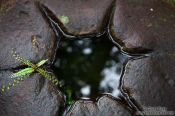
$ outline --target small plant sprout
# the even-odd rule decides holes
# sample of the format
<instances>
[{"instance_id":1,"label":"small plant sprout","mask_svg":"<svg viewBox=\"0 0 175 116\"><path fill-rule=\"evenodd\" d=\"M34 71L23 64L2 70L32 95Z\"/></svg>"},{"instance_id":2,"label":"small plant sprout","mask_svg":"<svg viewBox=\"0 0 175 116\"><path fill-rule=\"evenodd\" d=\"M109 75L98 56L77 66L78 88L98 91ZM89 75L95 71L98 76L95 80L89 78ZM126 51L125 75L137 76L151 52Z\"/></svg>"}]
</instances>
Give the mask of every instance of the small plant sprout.
<instances>
[{"instance_id":1,"label":"small plant sprout","mask_svg":"<svg viewBox=\"0 0 175 116\"><path fill-rule=\"evenodd\" d=\"M59 17L60 21L65 25L69 23L69 18L67 16L63 15Z\"/></svg>"},{"instance_id":2,"label":"small plant sprout","mask_svg":"<svg viewBox=\"0 0 175 116\"><path fill-rule=\"evenodd\" d=\"M12 87L16 86L16 84L18 84L21 80L22 82L25 78L29 77L29 75L36 71L37 72L44 77L50 81L55 85L57 86L59 83L59 82L52 73L49 72L39 67L45 64L48 60L46 59L47 60L42 60L36 64L34 64L28 60L21 57L17 54L15 50L12 50L12 54L14 58L15 56L15 59L19 61L28 66L28 67L17 72L12 74L11 77L11 78L15 78L12 83L9 83L8 86L4 86L4 85L2 86L1 91L4 92L8 90Z\"/></svg>"}]
</instances>

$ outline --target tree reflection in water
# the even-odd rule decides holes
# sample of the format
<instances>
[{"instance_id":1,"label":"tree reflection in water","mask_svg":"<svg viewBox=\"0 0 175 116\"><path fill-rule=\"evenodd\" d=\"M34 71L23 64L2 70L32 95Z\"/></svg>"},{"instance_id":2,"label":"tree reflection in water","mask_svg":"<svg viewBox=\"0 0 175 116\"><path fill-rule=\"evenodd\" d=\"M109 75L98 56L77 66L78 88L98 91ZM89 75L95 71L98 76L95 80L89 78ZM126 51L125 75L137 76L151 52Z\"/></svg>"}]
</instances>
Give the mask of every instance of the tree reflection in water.
<instances>
[{"instance_id":1,"label":"tree reflection in water","mask_svg":"<svg viewBox=\"0 0 175 116\"><path fill-rule=\"evenodd\" d=\"M58 77L60 81L61 79L64 84L64 88L66 88L72 91L75 98L86 97L94 98L96 97L101 93L110 93L114 96L118 96L118 88L121 70L122 69L122 65L121 61L123 57L115 46L110 41L105 38L97 39L91 39L85 38L87 39L75 40L62 40L58 51L57 58L55 65L56 68L55 71L58 76Z\"/></svg>"}]
</instances>

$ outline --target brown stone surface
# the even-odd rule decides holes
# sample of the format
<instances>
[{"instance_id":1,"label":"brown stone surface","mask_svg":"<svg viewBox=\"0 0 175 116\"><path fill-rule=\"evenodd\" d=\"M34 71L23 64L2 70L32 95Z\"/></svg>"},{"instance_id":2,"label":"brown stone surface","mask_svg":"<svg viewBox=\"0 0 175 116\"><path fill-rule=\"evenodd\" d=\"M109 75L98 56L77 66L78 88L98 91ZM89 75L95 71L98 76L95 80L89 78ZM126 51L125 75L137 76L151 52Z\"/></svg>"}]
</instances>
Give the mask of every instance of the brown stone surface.
<instances>
[{"instance_id":1,"label":"brown stone surface","mask_svg":"<svg viewBox=\"0 0 175 116\"><path fill-rule=\"evenodd\" d=\"M12 72L10 72L10 68L15 68L22 64L14 59L11 53L12 49L14 48L18 54L24 58L34 62L34 63L44 59L51 59L54 53L56 40L53 32L46 21L43 18L39 10L36 6L34 0L31 1L27 0L10 0L4 1L4 0L0 2L0 50L1 48L0 57L0 87L1 89L3 84L7 84L12 81L9 77ZM32 74L31 77L25 80L14 87L5 93L0 93L0 115L3 116L54 116L60 114L60 108L64 106L64 101L63 96L59 90L51 83L46 80L38 74ZM1 69L7 69L6 71Z\"/></svg>"},{"instance_id":2,"label":"brown stone surface","mask_svg":"<svg viewBox=\"0 0 175 116\"><path fill-rule=\"evenodd\" d=\"M124 88L128 89L129 92L132 97L142 108L151 106L154 107L165 107L169 110L175 111L174 99L175 95L174 93L175 89L174 82L175 81L174 74L175 70L174 69L175 59L174 55L175 45L174 47L175 41L175 9L172 5L162 1L158 0L117 0L116 5L113 22L113 27L111 27L111 31L113 31L113 36L116 41L121 41L124 43L124 47L131 49L140 47L150 49L152 49L152 53L148 57L139 60L131 61L127 64L125 73L124 74Z\"/></svg>"},{"instance_id":3,"label":"brown stone surface","mask_svg":"<svg viewBox=\"0 0 175 116\"><path fill-rule=\"evenodd\" d=\"M0 93L0 115L3 116L56 116L60 112L60 108L63 107L64 103L63 95L57 90L57 88L38 74L33 74L27 79L26 79L22 82L21 82L17 85L5 93ZM13 72L7 71L0 71L0 83L1 87L4 83L8 84L7 83L12 81L10 77L9 79L9 75Z\"/></svg>"},{"instance_id":4,"label":"brown stone surface","mask_svg":"<svg viewBox=\"0 0 175 116\"><path fill-rule=\"evenodd\" d=\"M112 31L114 32L113 35L115 38L120 40L124 43L127 48L136 48L140 47L144 48L151 49L155 52L158 51L165 52L169 51L170 52L174 52L175 48L174 43L175 45L175 35L174 37L175 29L175 7L173 7L169 4L160 0L117 0L116 3L116 7L114 15Z\"/></svg>"},{"instance_id":5,"label":"brown stone surface","mask_svg":"<svg viewBox=\"0 0 175 116\"><path fill-rule=\"evenodd\" d=\"M175 7L165 2L158 0L116 0L116 7L113 22L113 26L111 27L112 35L116 41L122 41L124 44L124 48L137 48L141 47L153 50L149 57L137 60L131 61L127 64L125 73L124 74L124 88L128 89L132 98L142 107L146 106L159 107L165 107L175 112L175 93L174 95L175 88L174 84L175 80L175 57L174 53L175 47ZM49 59L53 56L55 47L55 38L53 32L46 21L42 16L35 4L33 0L1 0L0 5L0 69L8 69L19 66L21 64L14 59L11 54L12 48L15 48L17 52L23 57L37 63L40 59ZM58 115L60 109L64 104L63 97L57 88L37 74L34 74L29 78L10 90L10 91L4 94L0 94L0 114L3 116L21 116L25 115L40 116L51 116ZM39 0L41 2L57 15L58 18L63 15L68 16L70 22L68 24L64 25L69 33L75 34L89 34L102 32L102 26L106 13L110 7L112 0L101 0L100 2L96 0L76 0L72 1L58 0ZM126 116L131 115L128 111L122 104L110 97L103 96L96 102L83 100L77 101L69 111L65 111L64 115L69 115L74 116L80 115L101 116L111 115L116 116ZM0 87L5 82L9 82L9 75L10 71L6 71L0 70Z\"/></svg>"},{"instance_id":6,"label":"brown stone surface","mask_svg":"<svg viewBox=\"0 0 175 116\"><path fill-rule=\"evenodd\" d=\"M111 98L107 96L102 96L104 97L100 97L97 102L88 101L84 100L80 100L75 103L72 107L70 111L69 109L68 111L64 113L64 116L131 116L131 113L129 112L128 111L124 106L125 105L123 105L112 98Z\"/></svg>"},{"instance_id":7,"label":"brown stone surface","mask_svg":"<svg viewBox=\"0 0 175 116\"><path fill-rule=\"evenodd\" d=\"M55 40L54 35L52 31L47 23L43 18L40 12L36 6L33 1L25 0L18 0L11 2L10 1L12 0L8 0L3 2L0 5L2 9L3 6L3 10L1 10L0 15L0 51L1 49L0 56L0 69L5 69L13 67L19 66L20 63L15 60L14 61L14 57L12 57L11 52L13 48L23 57L32 61L38 62L39 60L43 59L47 59L51 58L53 54L53 50L55 49L54 44Z\"/></svg>"},{"instance_id":8,"label":"brown stone surface","mask_svg":"<svg viewBox=\"0 0 175 116\"><path fill-rule=\"evenodd\" d=\"M129 62L126 67L126 71L123 78L124 78L124 87L128 89L129 90L132 97L138 102L141 107L165 107L169 109L167 110L171 110L175 112L175 92L175 65L175 55L171 54L160 54L152 56L142 59Z\"/></svg>"},{"instance_id":9,"label":"brown stone surface","mask_svg":"<svg viewBox=\"0 0 175 116\"><path fill-rule=\"evenodd\" d=\"M78 34L82 34L97 33L102 32L103 19L108 11L113 0L100 0L100 3L99 0L67 0L69 1L63 0L41 0L44 1L40 3L42 3L52 11L53 11L58 18L63 15L66 16L68 16L69 20L69 23L64 26L67 28L68 33Z\"/></svg>"}]
</instances>

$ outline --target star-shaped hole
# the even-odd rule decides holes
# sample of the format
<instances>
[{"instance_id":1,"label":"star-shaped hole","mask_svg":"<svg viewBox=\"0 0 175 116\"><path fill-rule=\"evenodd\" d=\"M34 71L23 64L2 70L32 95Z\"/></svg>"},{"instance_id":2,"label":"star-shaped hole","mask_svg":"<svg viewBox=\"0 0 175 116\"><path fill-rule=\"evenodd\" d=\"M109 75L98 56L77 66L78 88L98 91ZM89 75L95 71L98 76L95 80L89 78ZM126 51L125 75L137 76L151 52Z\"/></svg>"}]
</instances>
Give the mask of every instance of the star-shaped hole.
<instances>
[{"instance_id":1,"label":"star-shaped hole","mask_svg":"<svg viewBox=\"0 0 175 116\"><path fill-rule=\"evenodd\" d=\"M125 44L120 40L116 38L114 39L112 33L110 29L112 25L112 21L114 13L115 4L115 0L110 7L109 11L105 17L102 26L103 31L98 33L89 34L81 35L74 35L68 32L62 23L51 10L42 4L38 3L38 5L43 15L47 20L55 33L57 40L57 46L55 50L55 54L52 60L51 59L51 64L54 65L54 70L58 77L62 80L62 84L64 85L63 89L66 94L67 100L70 104L73 97L75 99L82 97L87 97L96 98L99 94L104 93L109 93L118 98L124 100L128 105L132 109L137 111L140 108L131 99L123 85L122 75L124 74L125 68L126 63L131 59L136 59L146 57L150 51L149 49L145 49L141 47L137 48L131 48L133 49L126 48Z\"/></svg>"},{"instance_id":2,"label":"star-shaped hole","mask_svg":"<svg viewBox=\"0 0 175 116\"><path fill-rule=\"evenodd\" d=\"M60 47L57 54L54 71L62 81L63 84L65 89L69 89L72 91L74 98L86 97L95 98L101 94L102 93L110 93L114 96L117 96L119 93L118 86L119 88L120 75L122 70L123 62L126 57L119 52L119 51L115 45L110 42L107 38L103 37L99 38L94 38L92 39L88 38L71 40L62 39L60 43Z\"/></svg>"}]
</instances>

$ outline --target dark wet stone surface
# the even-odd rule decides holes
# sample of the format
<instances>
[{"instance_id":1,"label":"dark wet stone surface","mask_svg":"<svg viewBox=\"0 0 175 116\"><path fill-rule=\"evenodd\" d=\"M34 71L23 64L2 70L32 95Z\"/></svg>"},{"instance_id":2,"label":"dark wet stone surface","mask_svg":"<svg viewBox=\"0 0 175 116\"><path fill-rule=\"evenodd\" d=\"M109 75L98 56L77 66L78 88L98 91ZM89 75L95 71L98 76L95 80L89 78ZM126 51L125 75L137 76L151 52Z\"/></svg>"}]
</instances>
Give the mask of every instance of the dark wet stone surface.
<instances>
[{"instance_id":1,"label":"dark wet stone surface","mask_svg":"<svg viewBox=\"0 0 175 116\"><path fill-rule=\"evenodd\" d=\"M0 57L0 88L3 84L7 84L13 80L9 80L12 73L10 70L12 68L16 68L23 63L16 61L11 52L13 48L14 48L18 54L24 58L29 60L35 63L40 61L40 60L53 58L55 47L55 38L54 34L47 23L43 18L39 10L36 6L33 1L29 1L23 0L24 1L13 0L1 1L0 4L1 9L0 10L0 50L1 48ZM25 80L14 87L5 93L0 93L0 115L3 116L46 116L52 116L60 114L60 108L64 106L64 101L63 96L56 86L55 86L46 80L38 74L33 74L31 77ZM6 69L6 71L1 69Z\"/></svg>"},{"instance_id":2,"label":"dark wet stone surface","mask_svg":"<svg viewBox=\"0 0 175 116\"><path fill-rule=\"evenodd\" d=\"M77 101L72 107L71 110L66 111L64 114L64 116L83 116L81 115L86 116L131 116L131 113L127 110L126 109L123 105L110 97L106 96L102 96L104 97L100 97L97 102L87 101L89 100L83 100L85 101L81 100Z\"/></svg>"},{"instance_id":3,"label":"dark wet stone surface","mask_svg":"<svg viewBox=\"0 0 175 116\"><path fill-rule=\"evenodd\" d=\"M173 93L175 90L174 81L175 83L174 74L175 70L174 66L175 62L174 48L175 20L175 9L171 4L158 0L116 0L116 7L114 15L113 24L114 24L111 28L112 34L116 41L121 42L124 51L129 51L133 48L146 48L152 50L152 54L146 58L136 60L132 60L127 64L123 79L123 87L142 109L144 107L165 107L169 110L175 110L175 94ZM0 49L0 69L8 69L21 65L11 55L12 48L16 48L16 50L21 56L34 62L37 62L42 59L49 59L53 57L55 46L55 37L51 29L48 24L34 4L33 0L32 1L26 0L21 1L17 0L2 0L0 3ZM37 74L34 75L22 82L5 94L0 94L0 114L3 116L18 115L40 115L49 116L58 115L60 112L60 108L64 106L63 97L58 88L55 87L46 80ZM50 1L42 0L40 1L55 13L58 17L63 15L68 17L70 21L69 23L65 25L69 33L78 34L89 34L101 32L103 19L112 1L106 0L99 1L95 0L78 0L72 1L54 0ZM124 116L131 115L125 105L110 97L103 96L96 102L84 100L77 101L71 108L69 111L65 111L64 115L73 115L107 116L105 115ZM9 71L6 72L1 70L0 73L0 85L8 81Z\"/></svg>"},{"instance_id":4,"label":"dark wet stone surface","mask_svg":"<svg viewBox=\"0 0 175 116\"><path fill-rule=\"evenodd\" d=\"M129 62L126 67L126 71L123 78L124 78L124 83L123 87L125 87L128 91L129 89L130 94L141 106L142 107L165 107L169 110L171 110L175 112L175 95L174 90L175 92L175 85L174 87L175 81L175 55L173 54L157 54L159 55L154 55L147 58L142 59Z\"/></svg>"},{"instance_id":5,"label":"dark wet stone surface","mask_svg":"<svg viewBox=\"0 0 175 116\"><path fill-rule=\"evenodd\" d=\"M64 26L67 28L68 33L79 34L89 34L102 32L102 26L104 21L103 20L105 16L109 9L112 2L112 0L101 0L100 2L97 0L75 0L71 1L59 0L41 0L44 1L40 3L42 3L48 7L51 11L53 11L58 18L63 15L68 17L69 19L69 23Z\"/></svg>"},{"instance_id":6,"label":"dark wet stone surface","mask_svg":"<svg viewBox=\"0 0 175 116\"><path fill-rule=\"evenodd\" d=\"M22 82L21 82L10 90L5 93L1 94L0 92L0 115L3 116L49 116L53 116L58 115L59 111L60 113L60 108L63 107L64 103L64 100L62 95L57 89L57 88L38 74L34 74L30 76L32 77L26 79ZM0 71L0 85L1 85L5 83L10 82L10 80L9 75L13 72L7 71Z\"/></svg>"},{"instance_id":7,"label":"dark wet stone surface","mask_svg":"<svg viewBox=\"0 0 175 116\"><path fill-rule=\"evenodd\" d=\"M147 107L165 107L169 110L175 111L174 99L175 95L173 92L175 91L174 80L175 82L174 75L174 54L175 46L174 48L175 40L174 42L175 30L175 24L174 26L175 18L175 8L171 5L165 2L158 0L127 0L125 1L121 0L117 0L115 12L113 21L114 25L112 28L113 32L113 37L114 35L116 41L122 41L124 45L123 46L130 49L135 48L141 47L153 50L152 51L152 54L146 58L141 59L139 60L131 61L127 64L123 79L124 79L123 89L124 87L130 95L142 108Z\"/></svg>"},{"instance_id":8,"label":"dark wet stone surface","mask_svg":"<svg viewBox=\"0 0 175 116\"><path fill-rule=\"evenodd\" d=\"M53 33L49 26L43 18L40 12L36 6L33 1L25 1L27 0L20 1L14 0L13 2L9 0L7 1L2 2L1 7L6 4L7 10L4 9L4 10L0 12L0 28L1 26L0 33L0 51L1 49L0 56L0 69L5 69L13 67L19 66L20 63L15 60L14 59L11 54L12 48L16 49L17 53L18 53L23 57L32 61L37 62L41 59L50 59L53 55L53 49L55 48L54 41L55 43L55 38Z\"/></svg>"},{"instance_id":9,"label":"dark wet stone surface","mask_svg":"<svg viewBox=\"0 0 175 116\"><path fill-rule=\"evenodd\" d=\"M155 52L159 51L164 52L174 52L175 48L174 44L175 44L174 34L175 32L175 7L165 2L163 2L159 0L117 0L116 5L115 13L114 14L113 25L112 29L114 33L113 34L117 41L118 40L123 41L125 47L130 48L136 48L141 47L149 49L151 49Z\"/></svg>"}]
</instances>

